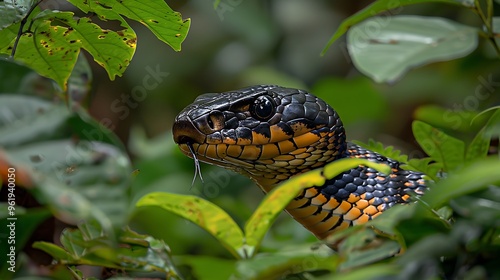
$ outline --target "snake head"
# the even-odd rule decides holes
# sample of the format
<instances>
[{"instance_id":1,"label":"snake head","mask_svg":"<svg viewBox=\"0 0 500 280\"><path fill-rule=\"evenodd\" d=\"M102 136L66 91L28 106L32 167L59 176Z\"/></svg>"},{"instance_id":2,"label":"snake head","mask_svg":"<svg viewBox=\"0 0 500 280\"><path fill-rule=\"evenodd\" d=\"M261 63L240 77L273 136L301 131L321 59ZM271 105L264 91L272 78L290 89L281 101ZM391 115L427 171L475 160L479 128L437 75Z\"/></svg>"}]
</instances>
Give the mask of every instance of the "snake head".
<instances>
[{"instance_id":1,"label":"snake head","mask_svg":"<svg viewBox=\"0 0 500 280\"><path fill-rule=\"evenodd\" d=\"M319 167L335 159L343 156L346 151L346 145L344 127L336 111L322 100L306 91L270 85L261 85L228 92L203 94L178 114L173 126L174 140L186 155L197 158L201 161L231 169L248 176L266 189L295 174Z\"/></svg>"}]
</instances>

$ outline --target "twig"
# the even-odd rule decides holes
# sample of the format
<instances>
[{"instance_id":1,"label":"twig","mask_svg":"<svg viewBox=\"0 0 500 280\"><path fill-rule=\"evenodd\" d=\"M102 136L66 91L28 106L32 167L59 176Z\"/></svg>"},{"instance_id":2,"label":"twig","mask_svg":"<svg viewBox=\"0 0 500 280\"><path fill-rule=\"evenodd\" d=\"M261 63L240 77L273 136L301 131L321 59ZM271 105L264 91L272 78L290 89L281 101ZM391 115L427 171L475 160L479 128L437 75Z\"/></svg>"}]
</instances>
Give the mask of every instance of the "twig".
<instances>
[{"instance_id":1,"label":"twig","mask_svg":"<svg viewBox=\"0 0 500 280\"><path fill-rule=\"evenodd\" d=\"M38 2L33 5L22 20L21 19L19 30L16 39L14 43L10 57L13 58L15 54L19 41L23 33L23 29L25 24L26 24L28 18L34 10L43 0L39 0Z\"/></svg>"}]
</instances>

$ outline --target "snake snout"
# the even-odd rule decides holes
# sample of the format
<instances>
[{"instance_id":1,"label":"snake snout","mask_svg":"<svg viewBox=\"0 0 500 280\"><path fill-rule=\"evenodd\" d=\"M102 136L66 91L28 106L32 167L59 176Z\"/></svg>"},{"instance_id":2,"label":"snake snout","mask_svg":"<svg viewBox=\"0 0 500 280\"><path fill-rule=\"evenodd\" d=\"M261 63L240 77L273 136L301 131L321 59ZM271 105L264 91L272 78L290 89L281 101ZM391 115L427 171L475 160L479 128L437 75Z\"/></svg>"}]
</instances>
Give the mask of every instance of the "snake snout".
<instances>
[{"instance_id":1,"label":"snake snout","mask_svg":"<svg viewBox=\"0 0 500 280\"><path fill-rule=\"evenodd\" d=\"M172 129L174 141L178 144L197 143L204 143L206 137L203 133L199 131L189 118L179 116L175 121Z\"/></svg>"}]
</instances>

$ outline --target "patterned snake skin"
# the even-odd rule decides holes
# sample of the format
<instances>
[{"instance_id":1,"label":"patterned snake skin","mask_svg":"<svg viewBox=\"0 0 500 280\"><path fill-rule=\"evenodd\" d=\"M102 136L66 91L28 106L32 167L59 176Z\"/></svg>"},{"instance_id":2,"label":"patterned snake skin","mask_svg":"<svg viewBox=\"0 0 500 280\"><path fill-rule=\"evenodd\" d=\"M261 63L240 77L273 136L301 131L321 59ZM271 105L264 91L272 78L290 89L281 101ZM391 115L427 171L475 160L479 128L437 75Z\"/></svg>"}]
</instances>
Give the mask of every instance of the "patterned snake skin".
<instances>
[{"instance_id":1,"label":"patterned snake skin","mask_svg":"<svg viewBox=\"0 0 500 280\"><path fill-rule=\"evenodd\" d=\"M193 157L192 151L200 161L230 169L249 177L265 192L294 175L322 167L326 164L335 160L348 157L363 158L376 162L389 164L393 172L387 175L365 166L359 166L333 178L326 178L325 184L308 188L287 206L287 212L320 239L324 239L334 231L369 221L395 204L408 202L410 197L409 193L423 194L426 188L422 173L400 169L400 163L354 144L347 142L344 127L336 111L322 100L303 90L267 85L261 85L217 94L209 93L200 96L177 116L173 128L174 140L188 157Z\"/></svg>"}]
</instances>

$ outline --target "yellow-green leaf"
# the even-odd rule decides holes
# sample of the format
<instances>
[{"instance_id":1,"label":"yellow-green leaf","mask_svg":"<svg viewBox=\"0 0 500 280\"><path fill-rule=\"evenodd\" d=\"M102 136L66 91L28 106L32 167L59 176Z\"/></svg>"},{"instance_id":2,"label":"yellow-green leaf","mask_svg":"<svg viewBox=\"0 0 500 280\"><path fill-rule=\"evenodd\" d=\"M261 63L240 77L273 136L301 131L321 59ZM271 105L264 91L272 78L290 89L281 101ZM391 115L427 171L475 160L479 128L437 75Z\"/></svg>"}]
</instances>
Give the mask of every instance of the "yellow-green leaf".
<instances>
[{"instance_id":1,"label":"yellow-green leaf","mask_svg":"<svg viewBox=\"0 0 500 280\"><path fill-rule=\"evenodd\" d=\"M171 193L156 192L147 194L138 201L136 207L153 206L160 207L165 210L178 215L196 224L208 232L213 236L231 252L235 257L240 258L245 255L244 248L244 238L243 233L240 228L236 223L224 210L212 203L196 196L175 194Z\"/></svg>"}]
</instances>

